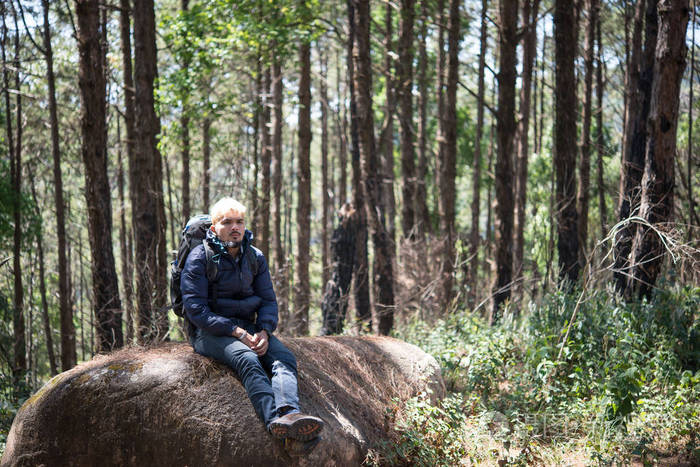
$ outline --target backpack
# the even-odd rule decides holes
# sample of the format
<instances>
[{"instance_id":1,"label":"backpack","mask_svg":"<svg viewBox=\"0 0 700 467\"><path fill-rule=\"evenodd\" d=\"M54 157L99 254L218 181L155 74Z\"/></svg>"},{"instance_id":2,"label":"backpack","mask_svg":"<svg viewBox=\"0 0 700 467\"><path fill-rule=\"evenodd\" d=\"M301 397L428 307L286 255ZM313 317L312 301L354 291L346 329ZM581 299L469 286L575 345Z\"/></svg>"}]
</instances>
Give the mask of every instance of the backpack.
<instances>
[{"instance_id":1,"label":"backpack","mask_svg":"<svg viewBox=\"0 0 700 467\"><path fill-rule=\"evenodd\" d=\"M170 290L172 307L176 315L183 318L185 315L180 284L181 275L187 258L189 254L197 245L202 244L204 245L207 263L206 268L207 278L210 284L216 281L218 270L218 266L216 262L212 260L214 252L210 245L205 240L207 230L210 230L212 224L210 216L202 214L190 218L182 231L176 258L172 263L171 272ZM249 244L244 253L250 265L253 277L257 276L258 270L257 258L252 248ZM216 303L216 296L210 301ZM216 288L214 290L216 294Z\"/></svg>"}]
</instances>

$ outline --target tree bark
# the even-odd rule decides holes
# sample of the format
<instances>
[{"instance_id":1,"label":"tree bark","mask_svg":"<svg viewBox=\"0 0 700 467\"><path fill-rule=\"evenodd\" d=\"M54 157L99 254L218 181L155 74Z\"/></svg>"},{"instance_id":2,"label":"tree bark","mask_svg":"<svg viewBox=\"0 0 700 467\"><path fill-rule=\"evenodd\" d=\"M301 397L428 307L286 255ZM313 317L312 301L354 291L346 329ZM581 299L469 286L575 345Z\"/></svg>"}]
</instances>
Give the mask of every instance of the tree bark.
<instances>
[{"instance_id":1,"label":"tree bark","mask_svg":"<svg viewBox=\"0 0 700 467\"><path fill-rule=\"evenodd\" d=\"M694 199L692 178L693 158L693 116L694 92L695 52L696 6L696 0L692 0L692 19L691 26L692 30L691 49L689 98L688 115L688 122L687 173L688 201L689 207L689 219L695 219L695 203ZM688 227L687 239L690 243L693 233L693 229Z\"/></svg>"},{"instance_id":2,"label":"tree bark","mask_svg":"<svg viewBox=\"0 0 700 467\"><path fill-rule=\"evenodd\" d=\"M121 308L112 242L112 215L110 187L107 171L106 110L106 80L104 67L105 51L101 43L101 26L98 1L94 0L77 0L76 9L80 58L79 75L79 85L81 93L81 116L82 156L85 167L85 192L88 215L88 231L90 240L94 314L97 320L97 329L99 340L98 351L109 351L123 346L123 338Z\"/></svg>"},{"instance_id":3,"label":"tree bark","mask_svg":"<svg viewBox=\"0 0 700 467\"><path fill-rule=\"evenodd\" d=\"M689 13L687 0L659 0L658 5L658 38L656 44L649 116L647 122L648 137L646 147L644 174L641 184L642 192L640 215L648 224L638 227L634 241L631 261L633 268L633 281L632 288L641 296L650 298L664 258L667 252L658 233L666 230L668 223L673 220L674 194L674 161L676 153L676 135L679 107L680 86L686 63L687 49L685 39Z\"/></svg>"},{"instance_id":4,"label":"tree bark","mask_svg":"<svg viewBox=\"0 0 700 467\"><path fill-rule=\"evenodd\" d=\"M573 110L576 106L576 81L574 70L575 48L571 45L576 43L574 13L569 2L564 0L555 0L554 18L555 32L555 145L554 164L556 172L556 209L558 263L560 281L566 279L573 283L577 280L579 271L576 199L576 146L571 142L576 141L576 114Z\"/></svg>"},{"instance_id":5,"label":"tree bark","mask_svg":"<svg viewBox=\"0 0 700 467\"><path fill-rule=\"evenodd\" d=\"M596 97L597 101L596 110L596 141L597 163L597 186L600 223L600 238L606 238L608 229L607 208L605 198L606 189L604 183L604 167L603 158L605 155L605 144L603 130L603 97L604 93L603 70L602 51L603 47L601 37L601 22L599 19L596 24L597 46L596 85ZM600 11L600 4L597 9Z\"/></svg>"},{"instance_id":6,"label":"tree bark","mask_svg":"<svg viewBox=\"0 0 700 467\"><path fill-rule=\"evenodd\" d=\"M527 197L527 182L529 155L529 132L532 79L536 50L537 28L537 19L539 8L539 0L523 0L522 19L524 31L523 38L523 60L522 83L520 94L520 111L517 137L518 145L515 184L515 226L513 267L514 275L514 301L519 302L523 294L523 284L524 236L525 216ZM514 309L519 310L520 306Z\"/></svg>"},{"instance_id":7,"label":"tree bark","mask_svg":"<svg viewBox=\"0 0 700 467\"><path fill-rule=\"evenodd\" d=\"M444 39L445 33L445 11L444 0L437 0L438 32L437 49L437 114L438 124L436 141L437 143L435 162L435 183L437 187L441 187L442 166L445 140L444 129L445 107L445 49ZM435 212L440 212L439 203L439 189L438 194L435 198Z\"/></svg>"},{"instance_id":8,"label":"tree bark","mask_svg":"<svg viewBox=\"0 0 700 467\"><path fill-rule=\"evenodd\" d=\"M133 267L130 261L130 256L129 251L131 232L126 223L126 202L124 190L124 173L122 151L121 128L117 119L117 129L119 142L118 151L118 171L117 178L119 201L119 215L120 219L119 236L122 272L122 285L124 292L124 298L123 302L126 321L126 326L125 345L131 345L133 338L133 291L132 287L133 279Z\"/></svg>"},{"instance_id":9,"label":"tree bark","mask_svg":"<svg viewBox=\"0 0 700 467\"><path fill-rule=\"evenodd\" d=\"M166 337L167 329L164 325L165 309L166 274L165 269L165 224L162 184L162 164L157 148L157 136L160 130L159 120L155 112L153 86L156 75L157 54L155 40L155 20L153 0L135 2L133 11L135 52L134 56L135 104L135 141L134 162L129 168L132 193L132 223L134 227L137 295L138 333L140 343L150 343Z\"/></svg>"},{"instance_id":10,"label":"tree bark","mask_svg":"<svg viewBox=\"0 0 700 467\"><path fill-rule=\"evenodd\" d=\"M52 151L56 225L58 256L59 302L61 329L62 366L63 371L71 368L76 364L75 337L75 328L73 322L73 312L70 302L70 292L68 288L66 250L65 217L65 206L63 196L63 189L57 107L55 85L55 76L53 68L53 51L51 41L49 18L49 0L42 0L43 12L43 36L44 52L47 68L46 72L47 76Z\"/></svg>"},{"instance_id":11,"label":"tree bark","mask_svg":"<svg viewBox=\"0 0 700 467\"><path fill-rule=\"evenodd\" d=\"M208 212L211 201L210 200L210 178L211 140L211 129L212 119L207 114L202 121L202 156L203 160L202 181L202 212Z\"/></svg>"},{"instance_id":12,"label":"tree bark","mask_svg":"<svg viewBox=\"0 0 700 467\"><path fill-rule=\"evenodd\" d=\"M365 207L365 198L361 184L362 179L360 161L359 135L358 130L359 126L355 78L355 69L353 51L356 33L356 23L355 19L356 13L355 0L347 0L349 32L348 38L347 65L348 84L350 91L350 118L352 149L352 166L353 208L357 211L356 251L353 288L356 317L360 331L372 331L372 320L369 287L368 262L367 231L367 223Z\"/></svg>"},{"instance_id":13,"label":"tree bark","mask_svg":"<svg viewBox=\"0 0 700 467\"><path fill-rule=\"evenodd\" d=\"M282 66L279 57L275 56L273 62L272 78L274 118L272 144L271 176L274 195L274 200L272 212L273 220L273 238L275 255L274 268L275 289L277 293L280 318L280 323L283 329L288 325L288 298L287 276L288 270L283 240L284 234L282 227L282 214L283 163L282 142L283 120L283 93Z\"/></svg>"},{"instance_id":14,"label":"tree bark","mask_svg":"<svg viewBox=\"0 0 700 467\"><path fill-rule=\"evenodd\" d=\"M182 153L182 217L181 222L185 222L190 218L191 214L190 177L190 111L189 98L190 92L189 87L186 83L182 98L182 111L180 118ZM186 75L189 74L190 61L187 53L185 53L182 65L182 69ZM180 0L182 14L186 15L189 8L189 0Z\"/></svg>"},{"instance_id":15,"label":"tree bark","mask_svg":"<svg viewBox=\"0 0 700 467\"><path fill-rule=\"evenodd\" d=\"M453 278L455 258L456 226L456 168L457 146L457 131L456 96L459 67L460 11L459 12L460 0L450 0L450 7L448 29L448 69L446 95L446 103L444 125L445 148L443 152L443 161L441 165L440 206L441 229L446 241L444 256L442 264L442 275L441 279L443 306L445 310L453 298Z\"/></svg>"},{"instance_id":16,"label":"tree bark","mask_svg":"<svg viewBox=\"0 0 700 467\"><path fill-rule=\"evenodd\" d=\"M399 104L399 113L401 148L402 193L403 197L402 212L402 228L404 237L413 239L413 230L415 222L416 187L415 154L413 143L413 115L412 98L413 72L412 67L414 52L413 46L414 0L401 0L400 21L400 29L398 47L399 59L396 63L398 85L397 89Z\"/></svg>"},{"instance_id":17,"label":"tree bark","mask_svg":"<svg viewBox=\"0 0 700 467\"><path fill-rule=\"evenodd\" d=\"M354 264L355 252L355 244L356 212L352 209L351 205L346 203L338 213L338 226L334 231L331 241L332 261L332 275L330 281L325 284L325 291L321 306L322 310L323 323L321 335L342 334L347 309Z\"/></svg>"},{"instance_id":18,"label":"tree bark","mask_svg":"<svg viewBox=\"0 0 700 467\"><path fill-rule=\"evenodd\" d=\"M478 276L479 264L478 251L480 240L479 231L481 175L482 144L484 117L484 87L485 57L487 49L487 24L488 0L482 0L480 35L480 47L478 67L477 102L477 116L474 151L471 212L471 223L468 278L469 288L469 303L475 305L477 298Z\"/></svg>"},{"instance_id":19,"label":"tree bark","mask_svg":"<svg viewBox=\"0 0 700 467\"><path fill-rule=\"evenodd\" d=\"M264 94L264 106L262 112L262 122L261 129L262 133L261 166L262 170L261 179L260 202L260 209L258 218L260 221L258 228L261 240L258 245L267 259L269 257L270 245L270 227L271 169L271 162L272 154L270 129L271 117L271 73L270 66L266 66L264 74L264 80L263 84Z\"/></svg>"},{"instance_id":20,"label":"tree bark","mask_svg":"<svg viewBox=\"0 0 700 467\"><path fill-rule=\"evenodd\" d=\"M657 25L656 0L639 0L635 12L633 42L630 60L628 87L628 119L625 123L625 137L622 152L620 187L620 197L618 207L618 217L621 222L638 214L641 198L641 183L644 167L644 158L647 136L647 120L650 108L654 53L656 47ZM629 223L621 227L616 235L614 248L615 252L614 274L617 291L623 295L627 294L629 279L631 273L629 260L636 231L636 223ZM644 48L642 53L641 37L643 24L643 14L646 8Z\"/></svg>"},{"instance_id":21,"label":"tree bark","mask_svg":"<svg viewBox=\"0 0 700 467\"><path fill-rule=\"evenodd\" d=\"M588 218L590 194L590 167L592 104L592 89L594 69L593 64L594 60L595 34L597 21L598 5L598 0L587 0L588 19L586 31L586 42L584 60L585 75L584 80L584 92L581 143L579 173L579 181L577 198L578 232L579 251L578 256L580 265L585 266L588 256L587 248L588 236Z\"/></svg>"},{"instance_id":22,"label":"tree bark","mask_svg":"<svg viewBox=\"0 0 700 467\"><path fill-rule=\"evenodd\" d=\"M294 335L308 335L308 318L310 299L310 289L309 266L311 193L310 150L312 136L311 132L310 111L311 102L310 83L311 66L310 61L310 44L303 40L299 48L300 71L299 91L298 144L298 169L297 173L298 193L298 201L296 217L297 225L297 257L295 270L296 274L294 313Z\"/></svg>"},{"instance_id":23,"label":"tree bark","mask_svg":"<svg viewBox=\"0 0 700 467\"><path fill-rule=\"evenodd\" d=\"M394 7L388 0L385 6L385 42L384 59L385 101L383 130L381 134L382 141L380 146L382 149L381 154L383 178L382 187L382 197L390 238L395 242L395 217L396 203L394 195L394 135L394 114L396 105L394 88L396 83L392 75L392 68L394 61L392 57L393 51L393 27L392 11Z\"/></svg>"},{"instance_id":24,"label":"tree bark","mask_svg":"<svg viewBox=\"0 0 700 467\"><path fill-rule=\"evenodd\" d=\"M324 50L324 45L319 41L318 46L320 61L320 81L319 86L320 90L321 118L321 162L322 214L321 239L322 273L322 286L325 287L330 278L330 253L329 230L331 203L329 181L330 177L329 170L328 139L328 115L329 111L328 102L328 90L327 77L328 63L327 56Z\"/></svg>"},{"instance_id":25,"label":"tree bark","mask_svg":"<svg viewBox=\"0 0 700 467\"><path fill-rule=\"evenodd\" d=\"M417 223L421 236L432 231L428 202L426 183L428 176L428 156L427 152L428 122L428 86L429 82L427 73L428 67L427 44L429 15L427 2L420 2L421 8L418 77L418 108L419 114L418 137L418 159L416 193L416 209Z\"/></svg>"},{"instance_id":26,"label":"tree bark","mask_svg":"<svg viewBox=\"0 0 700 467\"><path fill-rule=\"evenodd\" d=\"M365 209L371 231L374 249L373 282L377 321L377 329L380 334L386 335L392 330L394 314L393 272L394 250L387 231L381 198L381 174L379 162L375 148L372 100L372 85L370 47L370 11L369 0L354 0L357 11L355 27L356 34L353 52L353 61L355 65L354 81L356 89L359 148L361 162L362 188L366 197Z\"/></svg>"},{"instance_id":27,"label":"tree bark","mask_svg":"<svg viewBox=\"0 0 700 467\"><path fill-rule=\"evenodd\" d=\"M512 184L514 179L513 166L513 156L515 127L515 91L518 0L503 0L499 3L500 9L499 63L498 86L498 112L497 125L498 151L495 172L495 189L496 195L495 218L496 278L492 294L494 298L492 313L492 323L498 322L499 317L499 307L510 298L511 290L513 252L512 248L514 205Z\"/></svg>"}]
</instances>

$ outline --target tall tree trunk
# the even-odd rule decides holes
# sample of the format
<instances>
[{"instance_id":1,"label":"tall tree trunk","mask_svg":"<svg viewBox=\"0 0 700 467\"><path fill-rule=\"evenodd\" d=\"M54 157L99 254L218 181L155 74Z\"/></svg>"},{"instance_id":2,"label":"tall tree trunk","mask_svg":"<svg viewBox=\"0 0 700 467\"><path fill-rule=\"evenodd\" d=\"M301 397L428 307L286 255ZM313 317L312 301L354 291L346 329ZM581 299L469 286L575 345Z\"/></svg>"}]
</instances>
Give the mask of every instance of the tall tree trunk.
<instances>
[{"instance_id":1,"label":"tall tree trunk","mask_svg":"<svg viewBox=\"0 0 700 467\"><path fill-rule=\"evenodd\" d=\"M98 1L94 0L76 0L76 10L78 29L78 41L80 54L79 83L81 94L81 116L82 156L85 167L85 192L88 215L88 232L90 237L94 312L97 321L100 352L123 347L123 338L121 308L112 242L112 215L110 187L107 171L106 110L106 82L104 66L105 51L101 43L101 26Z\"/></svg>"},{"instance_id":2,"label":"tall tree trunk","mask_svg":"<svg viewBox=\"0 0 700 467\"><path fill-rule=\"evenodd\" d=\"M135 52L134 56L135 106L135 138L134 163L129 166L132 200L132 223L134 227L136 270L138 325L139 343L150 343L164 338L162 322L165 312L160 307L164 305L165 273L162 266L165 255L164 229L165 225L162 185L162 170L160 156L157 152L157 136L160 130L160 125L154 107L154 82L156 75L155 15L153 0L135 2L133 11ZM163 275L159 277L162 269Z\"/></svg>"},{"instance_id":3,"label":"tall tree trunk","mask_svg":"<svg viewBox=\"0 0 700 467\"><path fill-rule=\"evenodd\" d=\"M607 237L607 210L605 198L604 171L603 157L605 156L605 144L603 130L603 99L604 91L603 72L602 49L603 47L601 37L601 22L599 19L596 24L597 46L596 85L596 97L597 101L596 110L596 142L597 164L597 185L600 225L601 229L600 232L601 239ZM597 16L599 17L600 5L599 3Z\"/></svg>"},{"instance_id":4,"label":"tall tree trunk","mask_svg":"<svg viewBox=\"0 0 700 467\"><path fill-rule=\"evenodd\" d=\"M442 167L445 137L444 132L445 104L445 41L444 39L446 22L444 0L437 0L438 31L437 52L437 115L438 123L436 140L437 144L435 162L435 183L437 187L441 186ZM439 213L439 189L438 194L435 198L435 207L434 211Z\"/></svg>"},{"instance_id":5,"label":"tall tree trunk","mask_svg":"<svg viewBox=\"0 0 700 467\"><path fill-rule=\"evenodd\" d=\"M324 45L319 41L318 46L320 58L320 84L319 82L321 105L321 146L322 212L321 245L322 267L322 286L325 287L330 278L330 256L329 231L331 202L330 195L329 180L330 176L329 171L328 146L328 115L329 111L328 102L328 96L327 71L328 63L327 56L324 50Z\"/></svg>"},{"instance_id":6,"label":"tall tree trunk","mask_svg":"<svg viewBox=\"0 0 700 467\"><path fill-rule=\"evenodd\" d=\"M353 271L355 252L355 242L356 215L350 204L345 203L338 213L338 227L334 230L331 242L332 258L332 276L330 281L325 284L325 291L321 306L323 321L321 335L340 334L343 330L349 297Z\"/></svg>"},{"instance_id":7,"label":"tall tree trunk","mask_svg":"<svg viewBox=\"0 0 700 467\"><path fill-rule=\"evenodd\" d=\"M125 345L131 345L133 338L133 267L130 261L129 249L131 233L126 223L126 202L124 190L124 172L122 150L121 127L117 119L117 130L119 143L118 150L118 171L117 178L119 201L119 216L120 220L119 233L119 237L122 271L122 285L125 298L123 302L126 321L126 326Z\"/></svg>"},{"instance_id":8,"label":"tall tree trunk","mask_svg":"<svg viewBox=\"0 0 700 467\"><path fill-rule=\"evenodd\" d=\"M182 174L182 217L181 222L185 222L190 218L191 214L190 177L190 111L189 98L190 92L188 83L186 84L182 98L182 112L180 116L181 137ZM184 54L184 59L182 65L182 69L186 75L189 74L190 60L188 54ZM189 8L189 0L181 0L180 2L182 14L186 16ZM191 44L186 45L191 46Z\"/></svg>"},{"instance_id":9,"label":"tall tree trunk","mask_svg":"<svg viewBox=\"0 0 700 467\"><path fill-rule=\"evenodd\" d=\"M512 240L513 236L514 198L512 183L514 179L513 166L513 156L515 128L515 91L518 0L501 0L500 5L499 67L498 82L498 114L497 123L498 151L495 173L495 189L496 195L495 218L496 278L493 291L494 299L492 313L492 322L498 322L499 307L511 296L512 265L513 259Z\"/></svg>"},{"instance_id":10,"label":"tall tree trunk","mask_svg":"<svg viewBox=\"0 0 700 467\"><path fill-rule=\"evenodd\" d=\"M203 160L202 181L202 212L208 212L210 204L210 182L211 178L210 173L211 145L211 130L212 118L207 114L202 121L202 156Z\"/></svg>"},{"instance_id":11,"label":"tall tree trunk","mask_svg":"<svg viewBox=\"0 0 700 467\"><path fill-rule=\"evenodd\" d=\"M382 150L380 156L382 163L383 180L381 188L384 210L386 214L387 226L392 243L395 239L395 200L393 187L394 183L394 114L396 105L394 87L396 83L392 77L393 57L394 52L393 43L393 27L392 11L394 7L391 2L387 1L385 7L385 21L384 62L385 98L383 130L381 134L382 140L380 146Z\"/></svg>"},{"instance_id":12,"label":"tall tree trunk","mask_svg":"<svg viewBox=\"0 0 700 467\"><path fill-rule=\"evenodd\" d=\"M310 111L311 102L310 83L311 66L310 61L310 44L304 40L300 45L299 56L301 68L299 86L298 148L298 201L296 218L297 224L297 249L294 317L294 335L308 335L308 318L310 299L310 289L309 266L311 193L310 186L311 177L310 168L310 149L312 136L311 132Z\"/></svg>"},{"instance_id":13,"label":"tall tree trunk","mask_svg":"<svg viewBox=\"0 0 700 467\"><path fill-rule=\"evenodd\" d=\"M482 144L484 117L484 86L485 57L487 49L487 24L488 0L482 0L480 35L480 47L478 67L477 102L477 116L474 153L472 186L471 222L468 281L469 281L469 298L470 304L475 305L477 298L479 260L478 256L479 240L479 226L480 204Z\"/></svg>"},{"instance_id":14,"label":"tall tree trunk","mask_svg":"<svg viewBox=\"0 0 700 467\"><path fill-rule=\"evenodd\" d=\"M460 32L460 0L451 0L448 27L448 69L446 95L446 105L444 123L445 148L441 165L440 206L441 229L446 238L445 251L442 266L442 276L441 280L443 305L446 309L452 299L453 293L452 289L455 257L456 227L456 176L457 134L456 93L457 89L459 61L458 57Z\"/></svg>"},{"instance_id":15,"label":"tall tree trunk","mask_svg":"<svg viewBox=\"0 0 700 467\"><path fill-rule=\"evenodd\" d=\"M514 301L519 302L523 294L524 231L527 194L527 182L529 155L529 132L532 79L536 50L537 28L537 19L539 8L539 0L523 0L522 21L524 25L523 44L523 60L522 83L520 94L520 107L519 124L517 136L518 146L515 182L515 227L513 267L514 275ZM514 309L519 310L520 306Z\"/></svg>"},{"instance_id":16,"label":"tall tree trunk","mask_svg":"<svg viewBox=\"0 0 700 467\"><path fill-rule=\"evenodd\" d=\"M357 212L356 251L353 288L357 322L361 331L372 331L372 320L369 287L368 262L367 231L367 223L365 205L365 199L361 183L359 136L358 131L359 127L357 103L357 91L355 81L355 69L353 51L356 33L355 8L355 0L347 0L349 30L347 64L348 85L350 90L350 118L352 149L352 167L353 207Z\"/></svg>"},{"instance_id":17,"label":"tall tree trunk","mask_svg":"<svg viewBox=\"0 0 700 467\"><path fill-rule=\"evenodd\" d=\"M260 216L258 204L258 189L259 167L260 158L259 154L260 124L260 115L262 111L263 102L262 97L262 58L259 47L256 56L256 72L254 81L255 91L253 115L253 149L252 153L253 161L253 167L252 182L250 186L252 211L252 217L253 223L256 227L260 225Z\"/></svg>"},{"instance_id":18,"label":"tall tree trunk","mask_svg":"<svg viewBox=\"0 0 700 467\"><path fill-rule=\"evenodd\" d=\"M648 134L645 158L640 215L652 228L645 225L638 227L634 241L631 261L633 268L633 289L643 296L650 298L666 252L663 242L659 235L673 219L674 195L674 164L676 149L676 135L679 107L680 86L686 63L687 48L685 41L689 13L688 8L688 0L659 0L658 5L658 36L655 52L650 108L647 124Z\"/></svg>"},{"instance_id":19,"label":"tall tree trunk","mask_svg":"<svg viewBox=\"0 0 700 467\"><path fill-rule=\"evenodd\" d=\"M576 43L574 13L569 2L564 0L555 0L554 14L555 32L555 60L556 64L555 79L555 143L554 164L556 172L556 184L557 240L559 280L567 279L572 282L576 281L579 273L576 198L576 148L572 141L576 141L576 114L573 110L576 106L576 81L574 71L574 50L570 45Z\"/></svg>"},{"instance_id":20,"label":"tall tree trunk","mask_svg":"<svg viewBox=\"0 0 700 467\"><path fill-rule=\"evenodd\" d=\"M586 45L584 59L585 72L584 83L583 117L579 171L579 181L577 197L578 232L579 251L578 256L580 265L584 266L587 260L588 222L590 191L590 164L591 142L590 134L592 115L592 87L594 70L593 66L594 58L595 36L598 8L598 0L587 0L588 19L586 31Z\"/></svg>"},{"instance_id":21,"label":"tall tree trunk","mask_svg":"<svg viewBox=\"0 0 700 467\"><path fill-rule=\"evenodd\" d=\"M44 238L42 230L43 222L43 216L41 211L36 193L34 177L30 176L32 198L37 209L36 216L39 218L38 229L36 236L36 248L38 256L39 268L39 282L42 310L42 318L43 330L45 335L47 352L50 370L52 377L59 373L54 352L53 335L51 329L48 307L48 305L45 276L45 259L43 247L43 240ZM48 19L45 15L44 20Z\"/></svg>"},{"instance_id":22,"label":"tall tree trunk","mask_svg":"<svg viewBox=\"0 0 700 467\"><path fill-rule=\"evenodd\" d=\"M641 198L641 183L644 167L644 158L647 136L647 119L650 107L654 52L656 47L657 25L656 0L638 0L634 22L633 44L631 53L627 94L628 94L628 119L625 123L625 137L622 152L620 187L620 197L618 207L618 219L622 221L638 214ZM631 274L629 261L632 248L632 242L636 232L636 223L629 223L621 227L616 235L614 247L615 251L614 276L618 293L627 294L628 278ZM646 9L644 48L642 53L641 37L643 24L643 13Z\"/></svg>"},{"instance_id":23,"label":"tall tree trunk","mask_svg":"<svg viewBox=\"0 0 700 467\"><path fill-rule=\"evenodd\" d=\"M266 257L269 258L270 244L270 184L271 162L272 154L270 129L271 117L270 99L271 87L271 73L270 66L266 66L264 74L264 106L262 112L262 123L261 127L262 135L261 165L262 171L260 197L260 209L258 218L261 221L257 228L260 235L261 240L258 246Z\"/></svg>"},{"instance_id":24,"label":"tall tree trunk","mask_svg":"<svg viewBox=\"0 0 700 467\"><path fill-rule=\"evenodd\" d=\"M366 198L365 209L371 230L374 249L373 276L374 295L376 302L377 328L380 334L386 335L392 330L394 314L393 272L394 250L386 228L381 199L381 177L380 166L375 148L372 100L372 85L370 49L370 11L369 0L354 0L357 11L355 26L356 36L353 51L353 61L355 66L354 81L355 79L359 145L361 163L362 185Z\"/></svg>"},{"instance_id":25,"label":"tall tree trunk","mask_svg":"<svg viewBox=\"0 0 700 467\"><path fill-rule=\"evenodd\" d=\"M53 68L53 51L51 41L49 18L49 0L42 0L43 12L43 34L44 52L47 68L47 76L52 149L56 226L58 256L59 304L61 328L62 365L64 371L73 367L76 363L75 338L75 330L73 322L73 311L70 305L70 293L68 289L66 250L65 217L65 207L63 197L63 191L57 107L55 85L55 76Z\"/></svg>"},{"instance_id":26,"label":"tall tree trunk","mask_svg":"<svg viewBox=\"0 0 700 467\"><path fill-rule=\"evenodd\" d=\"M348 202L347 193L347 129L348 125L347 118L347 82L341 96L340 83L342 78L341 71L340 58L341 52L336 53L336 90L338 101L337 114L338 116L336 120L338 126L337 131L339 135L338 146L338 164L339 168L338 189L335 198L338 201L336 205L338 208Z\"/></svg>"},{"instance_id":27,"label":"tall tree trunk","mask_svg":"<svg viewBox=\"0 0 700 467\"><path fill-rule=\"evenodd\" d=\"M397 90L400 108L399 113L401 150L402 193L403 197L402 212L402 228L404 237L413 239L413 229L415 222L416 177L415 168L415 154L413 142L413 111L412 100L413 72L412 68L414 52L413 46L414 0L401 0L400 21L400 29L398 47L399 58L396 64L398 85Z\"/></svg>"},{"instance_id":28,"label":"tall tree trunk","mask_svg":"<svg viewBox=\"0 0 700 467\"><path fill-rule=\"evenodd\" d=\"M429 12L427 2L420 2L421 8L418 76L418 108L419 114L418 137L418 159L416 193L416 210L417 222L421 236L432 231L432 227L428 208L426 183L428 176L428 156L427 152L428 122L428 115L427 110L429 97L428 92L428 86L429 82L427 73L428 67L427 45Z\"/></svg>"},{"instance_id":29,"label":"tall tree trunk","mask_svg":"<svg viewBox=\"0 0 700 467\"><path fill-rule=\"evenodd\" d=\"M282 227L282 212L283 165L282 142L283 118L283 93L282 66L279 57L275 56L273 60L273 77L272 75L274 117L273 132L273 147L271 174L274 193L274 200L272 212L273 218L273 236L275 256L274 266L275 289L277 293L280 319L280 324L283 330L288 324L288 298L287 276L288 270L283 240L284 234Z\"/></svg>"},{"instance_id":30,"label":"tall tree trunk","mask_svg":"<svg viewBox=\"0 0 700 467\"><path fill-rule=\"evenodd\" d=\"M8 67L6 59L6 49L8 32L5 20L6 8L3 4L3 72L5 92L7 138L9 146L11 169L11 182L14 195L12 202L13 224L13 269L14 283L13 306L13 385L17 388L21 383L27 370L24 313L24 296L21 265L21 251L22 233L20 200L21 196L22 166L22 101L20 77L19 34L17 23L17 15L13 5L11 4L15 28L15 35L14 39L15 53L13 65L15 71L16 115L17 130L16 139L13 134L11 122L12 118L10 105Z\"/></svg>"},{"instance_id":31,"label":"tall tree trunk","mask_svg":"<svg viewBox=\"0 0 700 467\"><path fill-rule=\"evenodd\" d=\"M696 0L692 0L692 19L691 26L692 30L691 49L691 57L690 66L688 120L687 175L688 198L689 208L689 219L695 219L695 204L694 199L692 178L693 158L693 115L694 93L695 52L696 7ZM688 228L687 235L688 242L692 239L693 232L693 228Z\"/></svg>"}]
</instances>

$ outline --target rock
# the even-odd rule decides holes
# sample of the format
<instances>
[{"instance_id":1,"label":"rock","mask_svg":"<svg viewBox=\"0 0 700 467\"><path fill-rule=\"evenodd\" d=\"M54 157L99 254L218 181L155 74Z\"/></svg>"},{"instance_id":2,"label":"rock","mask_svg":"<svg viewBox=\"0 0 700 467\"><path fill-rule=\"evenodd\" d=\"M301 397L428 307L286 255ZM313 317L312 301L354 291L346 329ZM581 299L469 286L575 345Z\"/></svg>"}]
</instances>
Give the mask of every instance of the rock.
<instances>
[{"instance_id":1,"label":"rock","mask_svg":"<svg viewBox=\"0 0 700 467\"><path fill-rule=\"evenodd\" d=\"M311 454L303 458L289 458L280 441L271 438L256 415L241 384L229 368L198 355L187 344L172 343L149 349L129 348L93 359L53 378L21 407L12 425L1 465L73 465L77 466L132 465L144 466L285 465L341 466L362 464L369 448L388 438L392 399L406 400L429 387L436 398L444 395L444 385L436 361L417 347L392 338L339 336L289 339L282 339L298 359L301 410L324 419L326 423L321 442Z\"/></svg>"}]
</instances>

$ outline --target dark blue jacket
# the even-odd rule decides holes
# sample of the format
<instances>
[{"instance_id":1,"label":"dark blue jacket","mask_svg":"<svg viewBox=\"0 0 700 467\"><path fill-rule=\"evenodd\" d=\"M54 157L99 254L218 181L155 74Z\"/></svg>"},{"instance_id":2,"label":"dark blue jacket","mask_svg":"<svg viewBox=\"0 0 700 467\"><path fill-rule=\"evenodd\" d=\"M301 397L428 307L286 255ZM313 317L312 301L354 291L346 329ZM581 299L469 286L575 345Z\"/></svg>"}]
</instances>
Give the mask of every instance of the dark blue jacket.
<instances>
[{"instance_id":1,"label":"dark blue jacket","mask_svg":"<svg viewBox=\"0 0 700 467\"><path fill-rule=\"evenodd\" d=\"M193 249L187 257L181 277L181 288L184 307L188 320L195 326L213 335L232 335L235 325L230 318L236 318L255 322L258 327L272 333L276 328L278 321L278 307L266 259L260 250L250 245L252 234L247 229L237 258L233 258L225 249L219 248L215 245L213 232L207 232L207 238L215 253L212 260L217 262L218 268L217 279L214 284L209 284L206 272L206 253L203 245L199 245ZM252 248L258 263L257 273L254 277L248 261L248 255L243 254L246 248ZM216 287L216 304L210 303L210 299L215 295L212 287Z\"/></svg>"}]
</instances>

